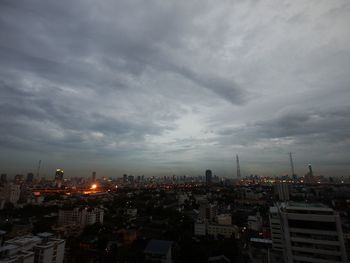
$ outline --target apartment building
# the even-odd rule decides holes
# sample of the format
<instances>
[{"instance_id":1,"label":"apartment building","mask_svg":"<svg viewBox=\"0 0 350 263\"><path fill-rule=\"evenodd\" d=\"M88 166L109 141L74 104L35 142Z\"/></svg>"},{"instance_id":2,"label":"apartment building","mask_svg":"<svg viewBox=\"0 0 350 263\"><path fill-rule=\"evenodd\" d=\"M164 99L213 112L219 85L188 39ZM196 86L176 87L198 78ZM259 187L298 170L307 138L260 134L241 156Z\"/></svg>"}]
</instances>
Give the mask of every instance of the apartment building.
<instances>
[{"instance_id":1,"label":"apartment building","mask_svg":"<svg viewBox=\"0 0 350 263\"><path fill-rule=\"evenodd\" d=\"M344 238L340 218L338 213L332 209L321 204L313 204L290 202L277 203L274 207L270 209L270 223L272 235L273 247L274 249L283 251L285 262L292 263L306 262L325 263L348 262L344 242Z\"/></svg>"}]
</instances>

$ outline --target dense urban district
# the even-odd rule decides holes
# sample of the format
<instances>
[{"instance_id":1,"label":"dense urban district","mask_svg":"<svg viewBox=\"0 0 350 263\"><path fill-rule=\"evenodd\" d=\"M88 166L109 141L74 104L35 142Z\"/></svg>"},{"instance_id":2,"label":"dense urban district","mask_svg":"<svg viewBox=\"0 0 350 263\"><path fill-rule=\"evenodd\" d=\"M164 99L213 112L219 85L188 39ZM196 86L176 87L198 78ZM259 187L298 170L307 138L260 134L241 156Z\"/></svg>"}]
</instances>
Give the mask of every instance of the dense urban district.
<instances>
[{"instance_id":1,"label":"dense urban district","mask_svg":"<svg viewBox=\"0 0 350 263\"><path fill-rule=\"evenodd\" d=\"M43 178L36 174L16 175L10 179L5 173L1 175L0 200L0 263L125 262L303 262L329 263L334 262L348 262L350 247L350 178L326 177L314 175L310 164L307 174L303 176L264 177L256 175L241 177L238 169L236 179L221 178L213 174L211 170L206 170L201 177L177 176L151 177L124 175L117 178L98 177L95 171L87 178L65 178L63 169L53 171L51 179Z\"/></svg>"}]
</instances>

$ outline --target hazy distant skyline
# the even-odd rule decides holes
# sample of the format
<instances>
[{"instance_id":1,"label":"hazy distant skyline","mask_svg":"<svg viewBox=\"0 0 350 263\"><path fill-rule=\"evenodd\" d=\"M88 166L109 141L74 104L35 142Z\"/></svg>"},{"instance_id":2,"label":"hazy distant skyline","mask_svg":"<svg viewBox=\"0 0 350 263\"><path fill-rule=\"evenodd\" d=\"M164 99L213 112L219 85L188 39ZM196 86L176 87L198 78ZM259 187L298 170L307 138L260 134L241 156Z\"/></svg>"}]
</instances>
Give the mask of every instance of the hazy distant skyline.
<instances>
[{"instance_id":1,"label":"hazy distant skyline","mask_svg":"<svg viewBox=\"0 0 350 263\"><path fill-rule=\"evenodd\" d=\"M278 175L290 173L289 152L294 152L295 169L298 175L306 174L308 162L313 165L315 174L350 176L350 73L350 2L346 0L282 1L225 1L187 0L173 1L151 0L88 1L2 0L0 7L0 172L15 173L35 172L38 160L43 160L43 175L52 176L56 167L64 168L68 176L90 176L92 171L97 171L98 176L120 176L124 173L139 175L203 175L207 168L220 176L235 176L235 154L240 156L242 174Z\"/></svg>"}]
</instances>

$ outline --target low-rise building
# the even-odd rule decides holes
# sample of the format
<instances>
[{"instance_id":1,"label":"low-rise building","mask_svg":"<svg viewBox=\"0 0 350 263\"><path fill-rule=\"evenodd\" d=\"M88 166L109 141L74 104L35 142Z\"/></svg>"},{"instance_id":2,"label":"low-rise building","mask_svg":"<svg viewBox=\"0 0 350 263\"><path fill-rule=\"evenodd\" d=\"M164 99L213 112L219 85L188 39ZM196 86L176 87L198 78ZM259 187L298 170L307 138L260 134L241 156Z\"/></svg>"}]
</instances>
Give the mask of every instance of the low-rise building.
<instances>
[{"instance_id":1,"label":"low-rise building","mask_svg":"<svg viewBox=\"0 0 350 263\"><path fill-rule=\"evenodd\" d=\"M198 221L194 223L194 235L199 236L204 236L208 235L215 236L215 237L219 235L226 237L224 238L229 238L233 236L236 238L239 238L239 228L235 225L225 225L214 223L210 223L203 221Z\"/></svg>"},{"instance_id":2,"label":"low-rise building","mask_svg":"<svg viewBox=\"0 0 350 263\"><path fill-rule=\"evenodd\" d=\"M231 225L232 223L232 218L231 214L219 214L218 216L217 214L216 220L218 224L223 225Z\"/></svg>"},{"instance_id":3,"label":"low-rise building","mask_svg":"<svg viewBox=\"0 0 350 263\"><path fill-rule=\"evenodd\" d=\"M172 261L172 246L173 242L172 241L160 240L150 240L144 251L147 263L148 261L152 262L167 263L171 263Z\"/></svg>"},{"instance_id":4,"label":"low-rise building","mask_svg":"<svg viewBox=\"0 0 350 263\"><path fill-rule=\"evenodd\" d=\"M224 238L229 238L233 236L234 236L236 239L239 232L239 230L237 226L233 225L226 225L212 224L208 224L207 227L207 234L209 235L216 236L220 235L226 237Z\"/></svg>"},{"instance_id":5,"label":"low-rise building","mask_svg":"<svg viewBox=\"0 0 350 263\"><path fill-rule=\"evenodd\" d=\"M262 230L263 222L262 218L259 212L254 216L248 216L248 222L247 220L248 228L249 229L255 231L260 231Z\"/></svg>"},{"instance_id":6,"label":"low-rise building","mask_svg":"<svg viewBox=\"0 0 350 263\"><path fill-rule=\"evenodd\" d=\"M12 245L6 245L1 247L0 248L0 263L34 263L34 252L32 251L23 251L16 246Z\"/></svg>"}]
</instances>

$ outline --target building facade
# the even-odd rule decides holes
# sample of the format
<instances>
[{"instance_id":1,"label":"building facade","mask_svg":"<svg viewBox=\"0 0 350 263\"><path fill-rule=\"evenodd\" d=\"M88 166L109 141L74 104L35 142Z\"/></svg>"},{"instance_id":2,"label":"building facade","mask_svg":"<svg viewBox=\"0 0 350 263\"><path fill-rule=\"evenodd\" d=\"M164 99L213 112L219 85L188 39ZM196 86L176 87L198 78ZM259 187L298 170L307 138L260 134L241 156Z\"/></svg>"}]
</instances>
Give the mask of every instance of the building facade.
<instances>
[{"instance_id":1,"label":"building facade","mask_svg":"<svg viewBox=\"0 0 350 263\"><path fill-rule=\"evenodd\" d=\"M54 238L52 234L48 233L42 233L35 236L30 235L18 237L6 241L3 247L0 247L0 262L3 263L62 263L64 258L65 240L61 239Z\"/></svg>"},{"instance_id":2,"label":"building facade","mask_svg":"<svg viewBox=\"0 0 350 263\"><path fill-rule=\"evenodd\" d=\"M58 224L61 225L79 225L83 227L87 225L91 225L97 223L103 223L104 214L104 210L101 208L97 207L91 208L93 207L76 207L78 208L66 209L60 209L58 215Z\"/></svg>"},{"instance_id":3,"label":"building facade","mask_svg":"<svg viewBox=\"0 0 350 263\"><path fill-rule=\"evenodd\" d=\"M279 203L272 209L270 209L270 224L272 232L273 248L282 250L286 262L290 263L309 262L329 263L344 262L348 262L345 247L341 223L339 214L332 209L320 204L312 204L288 202Z\"/></svg>"}]
</instances>

